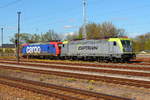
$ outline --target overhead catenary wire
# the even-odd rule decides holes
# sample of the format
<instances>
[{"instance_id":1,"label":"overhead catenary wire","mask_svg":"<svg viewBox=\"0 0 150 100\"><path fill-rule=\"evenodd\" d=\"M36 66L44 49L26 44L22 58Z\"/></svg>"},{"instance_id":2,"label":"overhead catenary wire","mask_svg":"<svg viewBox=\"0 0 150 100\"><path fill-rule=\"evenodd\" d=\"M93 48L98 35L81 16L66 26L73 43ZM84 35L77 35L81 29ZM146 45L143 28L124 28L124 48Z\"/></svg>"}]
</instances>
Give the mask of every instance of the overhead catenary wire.
<instances>
[{"instance_id":1,"label":"overhead catenary wire","mask_svg":"<svg viewBox=\"0 0 150 100\"><path fill-rule=\"evenodd\" d=\"M10 2L6 4L0 6L0 9L13 5L23 0L16 0L11 2Z\"/></svg>"}]
</instances>

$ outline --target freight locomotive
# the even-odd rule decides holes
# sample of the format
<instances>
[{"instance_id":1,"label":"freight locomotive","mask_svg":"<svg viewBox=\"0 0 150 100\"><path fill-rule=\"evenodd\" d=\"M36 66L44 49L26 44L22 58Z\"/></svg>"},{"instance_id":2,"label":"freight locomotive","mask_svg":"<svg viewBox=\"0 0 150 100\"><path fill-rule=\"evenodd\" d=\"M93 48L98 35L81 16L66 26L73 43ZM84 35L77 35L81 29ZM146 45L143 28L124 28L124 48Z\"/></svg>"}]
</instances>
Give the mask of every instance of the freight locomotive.
<instances>
[{"instance_id":1,"label":"freight locomotive","mask_svg":"<svg viewBox=\"0 0 150 100\"><path fill-rule=\"evenodd\" d=\"M108 38L110 39L94 40L81 40L66 42L56 42L42 43L24 44L22 47L22 53L23 57L27 57L34 58L32 57L40 58L59 59L63 59L80 60L84 60L109 61L128 61L135 58L136 55L135 54L133 51L132 44L131 40L127 38Z\"/></svg>"},{"instance_id":2,"label":"freight locomotive","mask_svg":"<svg viewBox=\"0 0 150 100\"><path fill-rule=\"evenodd\" d=\"M26 57L31 58L47 58L51 59L50 58L52 59L57 58L59 57L61 53L61 49L60 44L62 44L62 42L51 42L47 43L33 43L29 44L27 43L22 45L22 50L21 52L23 57L26 58Z\"/></svg>"}]
</instances>

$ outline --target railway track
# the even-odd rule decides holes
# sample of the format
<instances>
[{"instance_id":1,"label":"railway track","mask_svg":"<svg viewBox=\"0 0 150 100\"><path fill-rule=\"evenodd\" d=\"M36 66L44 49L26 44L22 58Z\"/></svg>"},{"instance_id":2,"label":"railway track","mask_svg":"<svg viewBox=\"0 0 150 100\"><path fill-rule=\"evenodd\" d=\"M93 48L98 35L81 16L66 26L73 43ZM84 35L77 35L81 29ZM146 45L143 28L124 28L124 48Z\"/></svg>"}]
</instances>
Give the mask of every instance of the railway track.
<instances>
[{"instance_id":1,"label":"railway track","mask_svg":"<svg viewBox=\"0 0 150 100\"><path fill-rule=\"evenodd\" d=\"M133 61L144 62L150 63L148 62L150 62L150 58L148 57L149 58L143 57L139 57Z\"/></svg>"},{"instance_id":2,"label":"railway track","mask_svg":"<svg viewBox=\"0 0 150 100\"><path fill-rule=\"evenodd\" d=\"M52 62L44 61L37 61L25 60L21 60L20 63L24 63L25 62L29 63L29 62L33 63L37 63L46 64L44 63L49 64L59 64L57 63L64 65L69 65L82 66L97 67L110 68L114 68L114 69L118 68L122 69L126 69L133 70L131 69L136 70L141 70L150 71L150 67L146 67L142 66L143 67L140 66L135 66L137 65L144 65L140 63L141 64L136 63L130 64L118 64L120 63L116 64L113 64L109 63L111 64L101 63L103 64L99 63L101 64L89 63L77 63L63 62L58 62L50 61ZM0 62L7 62L8 60L8 63L11 61L13 62L14 61L15 64L16 61L15 60L9 60L0 59ZM130 65L135 65L134 67L130 67Z\"/></svg>"},{"instance_id":3,"label":"railway track","mask_svg":"<svg viewBox=\"0 0 150 100\"><path fill-rule=\"evenodd\" d=\"M79 63L65 62L59 62L59 64L63 64L68 65L66 64L71 65L78 65L83 66L81 65L86 66L100 67L104 67L117 68L132 69L132 66L131 68L128 66L133 65L150 65L150 63L123 63L125 64L119 63L108 63L110 64L105 63L101 63L97 64L93 63ZM21 62L34 62L43 63L47 63L52 64L50 63L57 64L58 64L58 62L50 61L52 62L44 61L39 61L25 60L21 60ZM145 70L150 70L150 68L143 67L145 68L139 67L134 67L134 69ZM15 61L14 59L13 61Z\"/></svg>"},{"instance_id":4,"label":"railway track","mask_svg":"<svg viewBox=\"0 0 150 100\"><path fill-rule=\"evenodd\" d=\"M77 66L70 64L72 65L67 65L53 64L49 64L33 63L22 62L18 64L21 65L30 66L36 67L49 68L61 69L70 70L85 71L92 72L107 73L113 74L126 75L139 76L146 77L150 77L150 67L130 67L120 66L116 66L115 69L113 65L113 67L111 66L97 66L97 68L93 68L92 66L88 67L84 66L83 68L83 65ZM5 62L0 62L1 63L13 64L17 64L16 62L9 62L5 61L7 62L3 61ZM121 70L123 69L131 69L129 70ZM140 71L143 70L145 71ZM119 69L120 68L122 69Z\"/></svg>"},{"instance_id":5,"label":"railway track","mask_svg":"<svg viewBox=\"0 0 150 100\"><path fill-rule=\"evenodd\" d=\"M11 65L7 65L7 67L4 63L3 65L0 65L0 69L7 69L16 70L20 70L28 72L32 72L36 73L47 74L61 76L68 77L72 77L82 79L91 80L102 81L112 83L126 85L139 87L150 88L150 81L143 80L139 80L130 78L118 77L116 77L109 75L110 76L106 75L101 75L93 74L93 73L91 74L79 71L75 72L74 71L58 70L54 70L47 68L31 67L28 66L28 67L24 65L19 65L15 64L14 66L14 63L11 67Z\"/></svg>"},{"instance_id":6,"label":"railway track","mask_svg":"<svg viewBox=\"0 0 150 100\"><path fill-rule=\"evenodd\" d=\"M93 100L132 100L132 99L120 97L110 95L94 92L78 89L71 88L67 87L60 86L52 84L39 82L38 81L34 81L22 79L12 77L4 76L0 76L0 84L7 85L11 87L19 88L20 89L34 92L35 93L42 94L48 96L59 98L65 100L90 100L90 97Z\"/></svg>"},{"instance_id":7,"label":"railway track","mask_svg":"<svg viewBox=\"0 0 150 100\"><path fill-rule=\"evenodd\" d=\"M110 62L109 64L115 65L116 64L122 64L127 66L130 65L150 65L150 63L146 62L143 62L138 60L134 60L128 63L112 63ZM39 61L42 59L22 59L19 61L28 62L33 62L46 63L57 63L59 60L57 62L53 61L49 61L51 62L47 61L43 60L44 61ZM72 64L77 65L78 63L78 65L81 63L73 62L67 62L63 61L65 62L58 62L61 64ZM0 61L6 60L5 61L7 60L8 61L16 61L16 59L7 59L9 58L5 59L0 58ZM82 64L87 65L96 65L94 66L100 65L98 64L92 63L91 64L84 62L82 62ZM105 64L103 65L108 64L103 62L101 63L100 64Z\"/></svg>"}]
</instances>

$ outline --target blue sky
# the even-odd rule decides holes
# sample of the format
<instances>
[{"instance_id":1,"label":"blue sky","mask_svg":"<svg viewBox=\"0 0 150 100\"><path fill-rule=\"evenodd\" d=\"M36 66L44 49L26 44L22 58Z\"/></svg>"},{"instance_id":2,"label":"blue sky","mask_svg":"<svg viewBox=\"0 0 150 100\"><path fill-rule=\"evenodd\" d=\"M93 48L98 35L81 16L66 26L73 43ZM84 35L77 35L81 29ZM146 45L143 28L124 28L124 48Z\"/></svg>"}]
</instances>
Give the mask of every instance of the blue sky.
<instances>
[{"instance_id":1,"label":"blue sky","mask_svg":"<svg viewBox=\"0 0 150 100\"><path fill-rule=\"evenodd\" d=\"M21 11L21 32L24 33L35 33L40 34L44 32L46 32L50 29L53 29L60 34L64 34L73 32L78 31L78 28L83 24L82 11L82 0L0 0L0 27L4 27L4 43L10 43L9 39L17 32L17 11ZM150 12L149 14L150 6L150 1L148 0L87 0L88 2L87 14L88 22L92 22L101 23L105 21L110 21L116 26L119 28L124 28L129 36L132 37L149 32L150 32L150 27L149 29L150 23Z\"/></svg>"}]
</instances>

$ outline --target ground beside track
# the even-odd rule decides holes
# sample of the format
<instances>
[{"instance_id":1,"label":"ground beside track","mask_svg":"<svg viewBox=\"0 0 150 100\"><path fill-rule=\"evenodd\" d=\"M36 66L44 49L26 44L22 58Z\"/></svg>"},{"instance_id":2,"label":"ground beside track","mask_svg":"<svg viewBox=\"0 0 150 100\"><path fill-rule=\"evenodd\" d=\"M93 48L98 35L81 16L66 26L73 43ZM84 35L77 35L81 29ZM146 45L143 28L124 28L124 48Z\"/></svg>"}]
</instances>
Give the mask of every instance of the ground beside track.
<instances>
[{"instance_id":1,"label":"ground beside track","mask_svg":"<svg viewBox=\"0 0 150 100\"><path fill-rule=\"evenodd\" d=\"M53 97L51 97L35 93L28 91L15 88L5 85L1 85L0 83L0 100L61 100Z\"/></svg>"},{"instance_id":2,"label":"ground beside track","mask_svg":"<svg viewBox=\"0 0 150 100\"><path fill-rule=\"evenodd\" d=\"M136 60L137 61L147 62L150 63L150 54L137 54L136 57L137 55Z\"/></svg>"},{"instance_id":3,"label":"ground beside track","mask_svg":"<svg viewBox=\"0 0 150 100\"><path fill-rule=\"evenodd\" d=\"M150 96L150 89L140 88L128 86L119 85L106 83L105 82L101 82L90 80L89 81L85 80L78 79L72 78L60 77L52 75L37 74L35 73L23 72L18 70L14 71L10 70L0 70L0 75L5 75L14 76L20 78L29 79L38 81L47 82L52 84L56 84L64 86L70 86L68 87L78 88L82 89L89 90L97 92L105 93L113 95L115 95L123 97L136 98L136 100L149 100ZM33 100L37 100L39 99L35 99Z\"/></svg>"},{"instance_id":4,"label":"ground beside track","mask_svg":"<svg viewBox=\"0 0 150 100\"><path fill-rule=\"evenodd\" d=\"M150 54L138 54L135 56L140 57L150 58Z\"/></svg>"}]
</instances>

